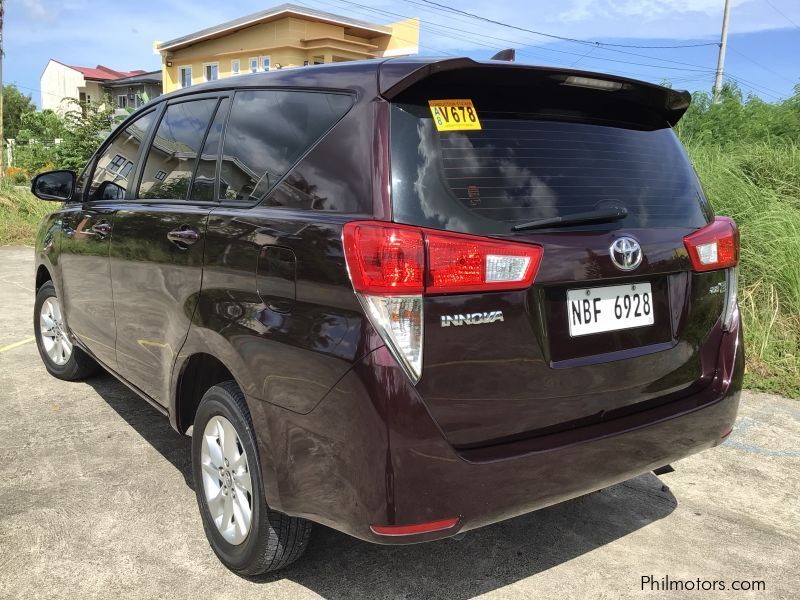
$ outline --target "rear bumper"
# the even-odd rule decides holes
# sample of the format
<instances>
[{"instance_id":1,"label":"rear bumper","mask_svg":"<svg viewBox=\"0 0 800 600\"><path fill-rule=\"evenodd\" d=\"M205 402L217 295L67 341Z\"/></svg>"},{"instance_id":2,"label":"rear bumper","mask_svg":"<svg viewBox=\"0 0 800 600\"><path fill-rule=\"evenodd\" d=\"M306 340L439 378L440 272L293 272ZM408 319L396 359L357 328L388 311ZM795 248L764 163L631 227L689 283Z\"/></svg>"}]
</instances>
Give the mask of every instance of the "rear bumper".
<instances>
[{"instance_id":1,"label":"rear bumper","mask_svg":"<svg viewBox=\"0 0 800 600\"><path fill-rule=\"evenodd\" d=\"M735 330L722 335L715 377L705 389L663 406L604 423L561 434L559 439L532 438L476 449L458 451L448 443L415 390L384 347L374 351L357 364L309 415L299 415L263 404L254 416L257 428L268 427L269 435L259 435L263 455L275 457L265 469L267 498L273 508L322 523L368 541L387 544L413 543L443 538L545 507L622 481L721 443L735 422L743 376L744 359L738 315ZM369 525L408 525L435 521L458 517L457 526L441 531L405 536L375 535Z\"/></svg>"}]
</instances>

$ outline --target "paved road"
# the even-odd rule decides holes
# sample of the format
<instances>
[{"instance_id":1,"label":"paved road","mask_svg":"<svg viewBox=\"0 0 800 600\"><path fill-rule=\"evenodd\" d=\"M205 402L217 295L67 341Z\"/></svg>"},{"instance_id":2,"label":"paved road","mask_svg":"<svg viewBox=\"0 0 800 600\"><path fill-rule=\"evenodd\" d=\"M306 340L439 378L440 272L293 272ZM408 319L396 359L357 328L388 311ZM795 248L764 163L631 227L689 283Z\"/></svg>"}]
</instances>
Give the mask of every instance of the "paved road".
<instances>
[{"instance_id":1,"label":"paved road","mask_svg":"<svg viewBox=\"0 0 800 600\"><path fill-rule=\"evenodd\" d=\"M32 337L33 276L31 248L0 248L0 562L0 598L268 598L272 599L329 598L470 598L481 595L493 598L798 597L800 548L800 402L754 393L745 394L736 431L725 445L676 463L676 472L658 477L648 474L582 498L467 534L466 538L408 547L378 547L317 526L305 558L287 571L258 582L238 578L220 565L205 541L192 490L188 441L170 429L165 419L108 375L82 383L66 383L47 376L32 342L7 348ZM641 592L641 576L697 580L763 580L767 593L690 594Z\"/></svg>"}]
</instances>

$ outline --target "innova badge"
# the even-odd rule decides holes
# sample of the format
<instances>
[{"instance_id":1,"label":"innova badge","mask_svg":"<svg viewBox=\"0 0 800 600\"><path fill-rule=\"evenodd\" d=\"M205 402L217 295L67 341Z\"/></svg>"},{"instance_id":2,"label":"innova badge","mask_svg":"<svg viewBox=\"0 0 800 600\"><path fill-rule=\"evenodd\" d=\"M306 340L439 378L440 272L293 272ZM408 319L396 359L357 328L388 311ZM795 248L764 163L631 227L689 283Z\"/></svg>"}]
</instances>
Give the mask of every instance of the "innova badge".
<instances>
[{"instance_id":1,"label":"innova badge","mask_svg":"<svg viewBox=\"0 0 800 600\"><path fill-rule=\"evenodd\" d=\"M441 326L446 327L451 326L487 324L499 321L504 322L504 317L502 311L498 311L481 312L465 314L445 315L441 316Z\"/></svg>"},{"instance_id":2,"label":"innova badge","mask_svg":"<svg viewBox=\"0 0 800 600\"><path fill-rule=\"evenodd\" d=\"M639 243L634 239L630 237L620 237L611 244L609 251L610 257L615 266L621 270L626 271L630 271L635 269L642 263L642 251Z\"/></svg>"}]
</instances>

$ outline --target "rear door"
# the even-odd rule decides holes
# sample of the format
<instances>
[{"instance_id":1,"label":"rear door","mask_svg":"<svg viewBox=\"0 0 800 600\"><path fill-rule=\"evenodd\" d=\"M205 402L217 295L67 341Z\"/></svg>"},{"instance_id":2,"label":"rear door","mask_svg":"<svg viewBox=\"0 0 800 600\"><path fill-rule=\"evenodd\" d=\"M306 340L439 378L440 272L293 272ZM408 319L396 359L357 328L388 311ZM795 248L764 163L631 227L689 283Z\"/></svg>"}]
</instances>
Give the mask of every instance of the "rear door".
<instances>
[{"instance_id":1,"label":"rear door","mask_svg":"<svg viewBox=\"0 0 800 600\"><path fill-rule=\"evenodd\" d=\"M466 448L520 436L547 434L613 418L664 403L704 386L711 376L719 338L713 334L723 306L723 295L708 293L725 280L725 272L693 273L682 238L707 224L711 214L687 157L662 114L634 102L619 102L600 86L564 85L543 78L524 84L525 76L517 72L514 78L493 87L490 95L449 75L448 85L420 85L396 98L391 110L392 214L396 222L540 245L545 250L534 285L529 290L425 296L424 370L417 388L452 443ZM472 101L480 127L436 125L430 100ZM627 210L627 217L614 221L517 231L513 227L544 219L617 209Z\"/></svg>"},{"instance_id":2,"label":"rear door","mask_svg":"<svg viewBox=\"0 0 800 600\"><path fill-rule=\"evenodd\" d=\"M173 101L163 112L139 174L140 183L117 213L110 253L112 286L117 325L116 348L119 373L159 403L166 404L170 374L177 353L186 337L201 287L206 224L211 209L219 141L228 106L227 97L204 96Z\"/></svg>"},{"instance_id":3,"label":"rear door","mask_svg":"<svg viewBox=\"0 0 800 600\"><path fill-rule=\"evenodd\" d=\"M63 237L60 241L59 266L62 276L62 292L67 321L72 332L99 360L112 369L116 368L115 340L116 328L110 276L109 246L113 231L114 218L119 201L123 198L138 159L142 142L154 122L155 112L150 110L113 135L100 151L89 170L90 179L81 186L86 188L79 191L80 201L70 205L63 213L62 229Z\"/></svg>"}]
</instances>

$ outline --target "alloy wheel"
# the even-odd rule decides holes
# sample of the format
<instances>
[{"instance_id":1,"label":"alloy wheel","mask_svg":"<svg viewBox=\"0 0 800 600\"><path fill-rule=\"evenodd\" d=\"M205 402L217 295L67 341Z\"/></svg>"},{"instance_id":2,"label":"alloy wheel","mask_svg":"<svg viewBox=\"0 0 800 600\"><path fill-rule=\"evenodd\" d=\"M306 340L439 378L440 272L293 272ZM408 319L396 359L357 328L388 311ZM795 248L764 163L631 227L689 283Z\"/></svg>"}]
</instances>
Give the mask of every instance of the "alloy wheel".
<instances>
[{"instance_id":1,"label":"alloy wheel","mask_svg":"<svg viewBox=\"0 0 800 600\"><path fill-rule=\"evenodd\" d=\"M228 419L220 415L215 415L208 422L203 433L201 453L202 485L210 514L219 532L229 544L238 545L244 542L251 528L253 512L252 482L246 453L234 427Z\"/></svg>"},{"instance_id":2,"label":"alloy wheel","mask_svg":"<svg viewBox=\"0 0 800 600\"><path fill-rule=\"evenodd\" d=\"M40 312L39 319L41 343L49 359L58 366L62 366L68 362L73 352L73 344L69 339L63 319L60 303L56 297L49 297L43 302Z\"/></svg>"}]
</instances>

